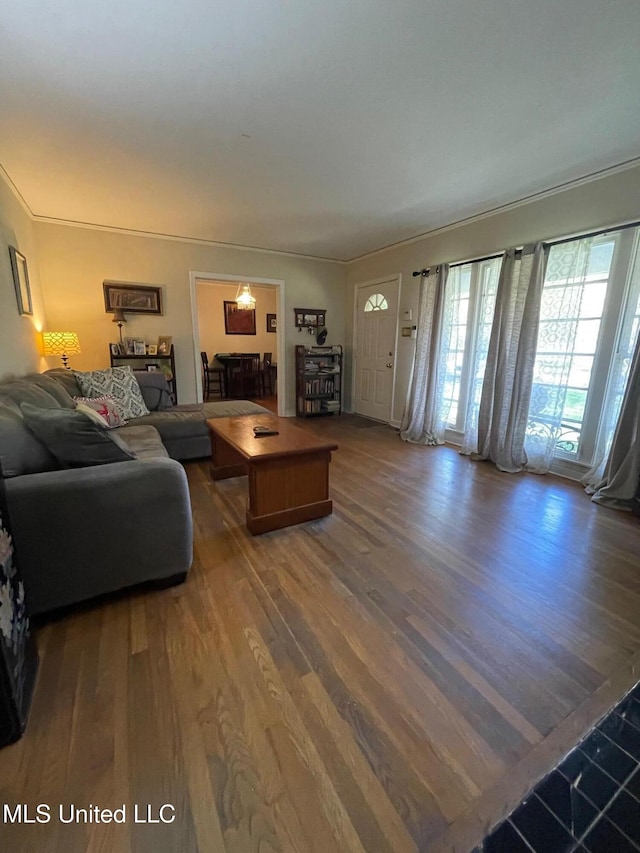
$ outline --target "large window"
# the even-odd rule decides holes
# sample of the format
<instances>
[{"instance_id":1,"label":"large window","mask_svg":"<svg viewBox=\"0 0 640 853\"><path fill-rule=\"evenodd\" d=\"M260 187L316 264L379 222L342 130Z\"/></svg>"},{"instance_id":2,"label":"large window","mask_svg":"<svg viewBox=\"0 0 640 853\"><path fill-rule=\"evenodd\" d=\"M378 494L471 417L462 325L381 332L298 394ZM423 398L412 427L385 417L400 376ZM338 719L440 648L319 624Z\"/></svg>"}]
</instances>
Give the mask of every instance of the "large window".
<instances>
[{"instance_id":1,"label":"large window","mask_svg":"<svg viewBox=\"0 0 640 853\"><path fill-rule=\"evenodd\" d=\"M531 433L548 431L556 439L555 468L576 476L595 461L610 441L620 407L640 323L640 252L638 246L640 229L625 229L587 240L578 240L550 247L544 285L528 427ZM444 366L444 414L448 439L459 443L468 423L473 423L479 407L501 259L451 267L447 284L440 364Z\"/></svg>"},{"instance_id":2,"label":"large window","mask_svg":"<svg viewBox=\"0 0 640 853\"><path fill-rule=\"evenodd\" d=\"M451 267L448 278L443 335L443 346L441 363L445 365L444 386L444 420L451 431L463 432L469 406L479 407L486 355L495 303L496 291L501 259L493 260Z\"/></svg>"},{"instance_id":3,"label":"large window","mask_svg":"<svg viewBox=\"0 0 640 853\"><path fill-rule=\"evenodd\" d=\"M556 454L575 458L579 456L587 400L590 389L613 258L618 239L616 235L597 239L554 246L550 249L541 304L541 311L529 417L529 430L553 430L556 434Z\"/></svg>"}]
</instances>

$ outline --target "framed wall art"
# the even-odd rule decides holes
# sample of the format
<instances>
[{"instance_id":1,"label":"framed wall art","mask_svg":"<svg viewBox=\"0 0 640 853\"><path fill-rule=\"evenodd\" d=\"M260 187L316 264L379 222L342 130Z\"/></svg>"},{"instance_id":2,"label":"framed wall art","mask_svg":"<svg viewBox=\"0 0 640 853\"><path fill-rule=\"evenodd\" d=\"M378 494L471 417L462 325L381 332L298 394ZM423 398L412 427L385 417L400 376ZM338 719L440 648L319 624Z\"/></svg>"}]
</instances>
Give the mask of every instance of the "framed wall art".
<instances>
[{"instance_id":1,"label":"framed wall art","mask_svg":"<svg viewBox=\"0 0 640 853\"><path fill-rule=\"evenodd\" d=\"M225 333L229 335L256 335L256 328L255 309L238 308L236 301L230 301L224 300L224 309Z\"/></svg>"},{"instance_id":2,"label":"framed wall art","mask_svg":"<svg viewBox=\"0 0 640 853\"><path fill-rule=\"evenodd\" d=\"M277 315L268 313L266 315L266 333L277 333Z\"/></svg>"},{"instance_id":3,"label":"framed wall art","mask_svg":"<svg viewBox=\"0 0 640 853\"><path fill-rule=\"evenodd\" d=\"M21 315L33 315L33 311L26 259L15 247L9 246L10 257L15 290L19 313Z\"/></svg>"},{"instance_id":4,"label":"framed wall art","mask_svg":"<svg viewBox=\"0 0 640 853\"><path fill-rule=\"evenodd\" d=\"M105 311L112 314L116 307L127 313L150 314L159 315L163 314L162 295L162 288L158 286L153 286L134 283L108 281L104 281L103 286L105 305Z\"/></svg>"},{"instance_id":5,"label":"framed wall art","mask_svg":"<svg viewBox=\"0 0 640 853\"><path fill-rule=\"evenodd\" d=\"M294 308L295 318L295 326L301 328L305 327L316 328L324 326L325 322L326 310L322 309Z\"/></svg>"}]
</instances>

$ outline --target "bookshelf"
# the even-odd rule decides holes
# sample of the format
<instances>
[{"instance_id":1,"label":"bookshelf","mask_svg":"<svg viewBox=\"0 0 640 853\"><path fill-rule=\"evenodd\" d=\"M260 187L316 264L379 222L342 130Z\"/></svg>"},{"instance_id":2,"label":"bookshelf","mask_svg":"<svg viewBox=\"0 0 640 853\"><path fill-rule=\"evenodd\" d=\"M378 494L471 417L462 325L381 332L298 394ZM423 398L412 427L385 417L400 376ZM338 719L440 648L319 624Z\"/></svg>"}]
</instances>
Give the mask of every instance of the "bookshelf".
<instances>
[{"instance_id":1,"label":"bookshelf","mask_svg":"<svg viewBox=\"0 0 640 853\"><path fill-rule=\"evenodd\" d=\"M342 405L342 347L338 345L322 347L310 347L298 345L296 349L296 415L302 417L335 414L340 414Z\"/></svg>"}]
</instances>

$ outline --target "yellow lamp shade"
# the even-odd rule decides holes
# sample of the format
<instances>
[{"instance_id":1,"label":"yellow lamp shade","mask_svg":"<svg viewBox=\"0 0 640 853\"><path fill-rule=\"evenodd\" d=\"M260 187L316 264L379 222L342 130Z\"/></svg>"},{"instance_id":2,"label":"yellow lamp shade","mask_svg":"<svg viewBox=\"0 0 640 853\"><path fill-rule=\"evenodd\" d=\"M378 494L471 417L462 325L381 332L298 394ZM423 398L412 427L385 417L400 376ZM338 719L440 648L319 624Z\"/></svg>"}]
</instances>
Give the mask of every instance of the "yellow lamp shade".
<instances>
[{"instance_id":1,"label":"yellow lamp shade","mask_svg":"<svg viewBox=\"0 0 640 853\"><path fill-rule=\"evenodd\" d=\"M73 355L81 354L81 350L77 333L73 332L63 332L51 331L49 332L43 332L43 354L45 357L57 355L61 357L65 367L67 367L68 356Z\"/></svg>"}]
</instances>

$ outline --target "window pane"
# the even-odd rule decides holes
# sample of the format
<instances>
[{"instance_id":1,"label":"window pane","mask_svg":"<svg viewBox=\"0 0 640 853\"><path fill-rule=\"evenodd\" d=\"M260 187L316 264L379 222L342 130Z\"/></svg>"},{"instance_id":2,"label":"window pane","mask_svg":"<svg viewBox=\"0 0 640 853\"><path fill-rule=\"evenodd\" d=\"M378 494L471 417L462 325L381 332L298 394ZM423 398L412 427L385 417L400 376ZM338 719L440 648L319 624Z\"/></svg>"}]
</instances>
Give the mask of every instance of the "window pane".
<instances>
[{"instance_id":1,"label":"window pane","mask_svg":"<svg viewBox=\"0 0 640 853\"><path fill-rule=\"evenodd\" d=\"M587 318L598 318L602 316L607 287L607 280L602 280L597 282L586 284L583 289L582 302L580 312L580 317Z\"/></svg>"},{"instance_id":2,"label":"window pane","mask_svg":"<svg viewBox=\"0 0 640 853\"><path fill-rule=\"evenodd\" d=\"M441 416L448 426L455 426L457 421L467 328L470 299L471 266L467 265L461 268L454 267L449 274L445 296L443 331L441 346L441 359L445 366L443 400Z\"/></svg>"},{"instance_id":3,"label":"window pane","mask_svg":"<svg viewBox=\"0 0 640 853\"><path fill-rule=\"evenodd\" d=\"M551 248L541 303L541 313L527 434L533 437L545 434L556 440L556 450L574 455L579 452L580 436L597 345L615 244L615 238L600 241L580 240Z\"/></svg>"},{"instance_id":4,"label":"window pane","mask_svg":"<svg viewBox=\"0 0 640 853\"><path fill-rule=\"evenodd\" d=\"M607 242L603 242L593 245L590 255L588 269L587 276L600 275L608 277L614 250L615 244L614 240L608 240Z\"/></svg>"}]
</instances>

